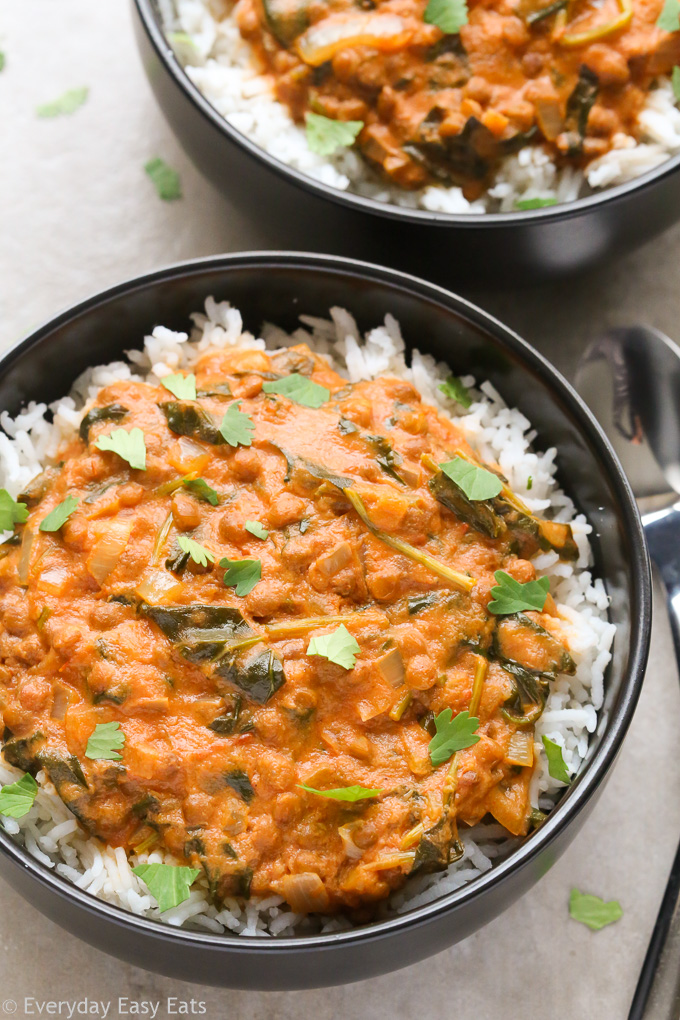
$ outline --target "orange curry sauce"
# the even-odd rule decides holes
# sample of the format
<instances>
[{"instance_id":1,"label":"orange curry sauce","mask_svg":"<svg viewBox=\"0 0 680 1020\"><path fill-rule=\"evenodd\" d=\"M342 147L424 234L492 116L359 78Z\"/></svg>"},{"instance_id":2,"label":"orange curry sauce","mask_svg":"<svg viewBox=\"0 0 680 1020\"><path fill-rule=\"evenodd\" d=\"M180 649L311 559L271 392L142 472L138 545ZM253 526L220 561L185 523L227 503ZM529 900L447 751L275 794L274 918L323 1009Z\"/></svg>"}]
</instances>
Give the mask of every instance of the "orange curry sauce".
<instances>
[{"instance_id":1,"label":"orange curry sauce","mask_svg":"<svg viewBox=\"0 0 680 1020\"><path fill-rule=\"evenodd\" d=\"M81 431L61 453L62 463L37 478L22 497L31 512L0 558L0 698L7 760L34 773L43 768L87 831L128 852L164 847L208 876L214 898L278 893L299 911L361 910L384 897L414 871L444 868L461 853L457 829L491 815L514 835L530 828L529 786L533 771L533 726L553 676L574 668L564 643L564 625L549 595L543 612L500 617L487 610L496 569L524 582L536 576L528 557L550 544L568 559L575 551L569 527L527 517L510 491L475 506L436 467L456 455L476 459L458 428L421 400L411 384L391 377L350 385L304 346L276 354L238 349L205 352L195 366L199 399L179 401L163 387L122 380L102 389ZM434 767L428 751L435 717L445 708L478 715L480 740ZM310 377L330 391L330 399L315 409L262 389L263 383L292 373ZM360 646L353 669L307 653L311 638L333 633L341 621ZM98 437L135 426L144 431L147 469L132 469L118 454L96 448ZM254 424L251 445L232 446L217 439L216 425L236 398ZM85 750L97 723L118 722L125 739L119 762L89 758ZM261 579L242 597L224 581L220 558L260 560ZM320 797L299 784L323 791L357 784L381 793L353 804ZM69 494L79 505L59 531L46 533L37 526ZM178 538L188 535L215 556L204 568L180 552ZM200 478L219 496L216 506L189 483ZM245 529L249 520L269 531L263 539Z\"/></svg>"},{"instance_id":2,"label":"orange curry sauce","mask_svg":"<svg viewBox=\"0 0 680 1020\"><path fill-rule=\"evenodd\" d=\"M470 0L466 23L451 35L425 20L428 0L240 0L235 10L241 32L252 45L262 69L272 74L276 94L299 123L309 111L336 120L362 122L357 144L364 157L389 180L406 189L438 182L460 184L469 200L481 195L501 157L530 144L543 143L554 160L581 166L611 149L616 134L638 137L637 120L647 91L659 74L668 74L680 60L680 33L669 34L656 26L664 0ZM221 0L214 0L215 14L224 16L228 8Z\"/></svg>"}]
</instances>

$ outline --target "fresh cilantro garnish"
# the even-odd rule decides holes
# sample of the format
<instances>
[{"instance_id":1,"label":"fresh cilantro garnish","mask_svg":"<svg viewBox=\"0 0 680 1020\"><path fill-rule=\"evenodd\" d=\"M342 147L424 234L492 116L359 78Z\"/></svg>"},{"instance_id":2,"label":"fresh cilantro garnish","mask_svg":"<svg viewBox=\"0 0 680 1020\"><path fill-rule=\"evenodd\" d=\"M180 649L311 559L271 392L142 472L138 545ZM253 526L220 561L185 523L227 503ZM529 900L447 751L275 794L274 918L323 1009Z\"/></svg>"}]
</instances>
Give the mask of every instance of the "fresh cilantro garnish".
<instances>
[{"instance_id":1,"label":"fresh cilantro garnish","mask_svg":"<svg viewBox=\"0 0 680 1020\"><path fill-rule=\"evenodd\" d=\"M38 117L45 118L51 118L63 115L71 114L84 104L89 94L89 87L81 87L69 90L52 102L39 106L36 111Z\"/></svg>"},{"instance_id":2,"label":"fresh cilantro garnish","mask_svg":"<svg viewBox=\"0 0 680 1020\"><path fill-rule=\"evenodd\" d=\"M0 51L0 72L3 71L6 63L6 57L4 52Z\"/></svg>"},{"instance_id":3,"label":"fresh cilantro garnish","mask_svg":"<svg viewBox=\"0 0 680 1020\"><path fill-rule=\"evenodd\" d=\"M549 774L554 779L562 782L566 784L570 784L570 775L564 760L562 746L544 735L542 739L548 761Z\"/></svg>"},{"instance_id":4,"label":"fresh cilantro garnish","mask_svg":"<svg viewBox=\"0 0 680 1020\"><path fill-rule=\"evenodd\" d=\"M231 560L226 557L219 561L219 566L227 568L224 578L225 585L234 587L236 596L247 596L261 579L261 561L249 559L237 560Z\"/></svg>"},{"instance_id":5,"label":"fresh cilantro garnish","mask_svg":"<svg viewBox=\"0 0 680 1020\"><path fill-rule=\"evenodd\" d=\"M161 385L168 390L179 399L192 400L196 400L196 379L194 374L184 375L181 373L176 373L165 376L161 380Z\"/></svg>"},{"instance_id":6,"label":"fresh cilantro garnish","mask_svg":"<svg viewBox=\"0 0 680 1020\"><path fill-rule=\"evenodd\" d=\"M574 888L571 892L569 904L569 914L575 920L586 925L594 931L600 930L608 925L617 921L623 916L623 910L619 902L615 900L605 902L599 897L589 894L584 894Z\"/></svg>"},{"instance_id":7,"label":"fresh cilantro garnish","mask_svg":"<svg viewBox=\"0 0 680 1020\"><path fill-rule=\"evenodd\" d=\"M515 207L518 210L530 210L544 208L553 206L557 204L557 199L553 197L546 197L544 198L538 197L516 200Z\"/></svg>"},{"instance_id":8,"label":"fresh cilantro garnish","mask_svg":"<svg viewBox=\"0 0 680 1020\"><path fill-rule=\"evenodd\" d=\"M493 498L502 491L502 484L500 480L495 474L468 461L460 456L455 456L452 460L439 465L442 472L459 486L469 499L478 501Z\"/></svg>"},{"instance_id":9,"label":"fresh cilantro garnish","mask_svg":"<svg viewBox=\"0 0 680 1020\"><path fill-rule=\"evenodd\" d=\"M657 20L656 25L663 30L672 33L680 30L680 0L665 0L663 8Z\"/></svg>"},{"instance_id":10,"label":"fresh cilantro garnish","mask_svg":"<svg viewBox=\"0 0 680 1020\"><path fill-rule=\"evenodd\" d=\"M85 754L86 758L118 761L122 759L122 755L117 752L125 745L125 734L121 731L119 722L98 723L88 740Z\"/></svg>"},{"instance_id":11,"label":"fresh cilantro garnish","mask_svg":"<svg viewBox=\"0 0 680 1020\"><path fill-rule=\"evenodd\" d=\"M519 582L504 571L498 570L494 575L497 585L491 588L492 601L488 604L489 611L496 615L508 615L529 610L540 612L544 609L550 586L549 578L543 577L524 583Z\"/></svg>"},{"instance_id":12,"label":"fresh cilantro garnish","mask_svg":"<svg viewBox=\"0 0 680 1020\"><path fill-rule=\"evenodd\" d=\"M671 79L673 92L676 103L680 103L680 66L674 66Z\"/></svg>"},{"instance_id":13,"label":"fresh cilantro garnish","mask_svg":"<svg viewBox=\"0 0 680 1020\"><path fill-rule=\"evenodd\" d=\"M348 631L343 623L332 633L312 638L307 649L307 655L317 655L323 657L347 670L354 669L356 657L360 652L360 647L356 640Z\"/></svg>"},{"instance_id":14,"label":"fresh cilantro garnish","mask_svg":"<svg viewBox=\"0 0 680 1020\"><path fill-rule=\"evenodd\" d=\"M239 445L248 446L252 445L252 433L255 429L255 424L248 415L240 410L240 400L229 405L220 425L219 430L226 443L234 447Z\"/></svg>"},{"instance_id":15,"label":"fresh cilantro garnish","mask_svg":"<svg viewBox=\"0 0 680 1020\"><path fill-rule=\"evenodd\" d=\"M270 532L258 521L252 521L248 520L245 525L245 530L259 539L266 540Z\"/></svg>"},{"instance_id":16,"label":"fresh cilantro garnish","mask_svg":"<svg viewBox=\"0 0 680 1020\"><path fill-rule=\"evenodd\" d=\"M94 445L100 450L113 452L128 463L133 469L146 470L146 448L144 434L140 428L135 427L128 431L122 428L115 429L109 434L99 436Z\"/></svg>"},{"instance_id":17,"label":"fresh cilantro garnish","mask_svg":"<svg viewBox=\"0 0 680 1020\"><path fill-rule=\"evenodd\" d=\"M452 719L452 708L446 708L434 718L436 733L429 743L428 749L432 765L436 767L449 760L454 753L477 743L481 739L475 732L479 725L479 718L470 716L467 710L460 713Z\"/></svg>"},{"instance_id":18,"label":"fresh cilantro garnish","mask_svg":"<svg viewBox=\"0 0 680 1020\"><path fill-rule=\"evenodd\" d=\"M186 536L182 535L178 537L178 544L182 551L188 554L194 562L201 566L206 567L209 563L214 563L215 557L209 550L199 543Z\"/></svg>"},{"instance_id":19,"label":"fresh cilantro garnish","mask_svg":"<svg viewBox=\"0 0 680 1020\"><path fill-rule=\"evenodd\" d=\"M468 390L461 381L460 378L454 375L450 375L445 382L439 385L438 389L447 397L453 400L466 409L471 406L472 400Z\"/></svg>"},{"instance_id":20,"label":"fresh cilantro garnish","mask_svg":"<svg viewBox=\"0 0 680 1020\"><path fill-rule=\"evenodd\" d=\"M217 492L202 479L197 479L183 479L183 486L189 490L194 495L198 498L209 503L213 506L219 505L219 498Z\"/></svg>"},{"instance_id":21,"label":"fresh cilantro garnish","mask_svg":"<svg viewBox=\"0 0 680 1020\"><path fill-rule=\"evenodd\" d=\"M330 399L330 391L326 388L299 374L294 373L278 380L263 383L263 390L267 393L273 393L282 395L294 402L307 407L317 409Z\"/></svg>"},{"instance_id":22,"label":"fresh cilantro garnish","mask_svg":"<svg viewBox=\"0 0 680 1020\"><path fill-rule=\"evenodd\" d=\"M382 793L382 789L375 789L365 788L359 785L331 789L322 791L302 783L297 785L305 791L318 796L340 801L355 802L359 800L377 797Z\"/></svg>"},{"instance_id":23,"label":"fresh cilantro garnish","mask_svg":"<svg viewBox=\"0 0 680 1020\"><path fill-rule=\"evenodd\" d=\"M158 157L149 161L145 164L144 169L154 185L158 195L163 201L170 201L182 198L181 180L178 172L172 168L162 158Z\"/></svg>"},{"instance_id":24,"label":"fresh cilantro garnish","mask_svg":"<svg viewBox=\"0 0 680 1020\"><path fill-rule=\"evenodd\" d=\"M424 16L424 21L429 24L434 24L447 34L456 34L468 21L468 10L465 0L429 0Z\"/></svg>"},{"instance_id":25,"label":"fresh cilantro garnish","mask_svg":"<svg viewBox=\"0 0 680 1020\"><path fill-rule=\"evenodd\" d=\"M78 505L79 499L73 496L69 495L50 512L41 522L39 526L39 530L45 532L56 532L61 528L74 511Z\"/></svg>"},{"instance_id":26,"label":"fresh cilantro garnish","mask_svg":"<svg viewBox=\"0 0 680 1020\"><path fill-rule=\"evenodd\" d=\"M305 116L307 141L310 150L322 156L329 156L338 149L352 146L364 125L364 121L340 121L307 111Z\"/></svg>"},{"instance_id":27,"label":"fresh cilantro garnish","mask_svg":"<svg viewBox=\"0 0 680 1020\"><path fill-rule=\"evenodd\" d=\"M0 813L6 817L19 818L27 814L32 806L38 791L38 784L32 776L27 773L14 783L4 786L0 791Z\"/></svg>"},{"instance_id":28,"label":"fresh cilantro garnish","mask_svg":"<svg viewBox=\"0 0 680 1020\"><path fill-rule=\"evenodd\" d=\"M12 498L7 490L3 488L0 491L0 532L9 531L14 529L15 524L25 523L28 518L29 512L26 504L22 502L17 502Z\"/></svg>"},{"instance_id":29,"label":"fresh cilantro garnish","mask_svg":"<svg viewBox=\"0 0 680 1020\"><path fill-rule=\"evenodd\" d=\"M150 892L156 900L161 913L178 905L188 899L190 887L200 873L198 869L187 867L154 863L139 865L132 869L133 873L146 885Z\"/></svg>"}]
</instances>

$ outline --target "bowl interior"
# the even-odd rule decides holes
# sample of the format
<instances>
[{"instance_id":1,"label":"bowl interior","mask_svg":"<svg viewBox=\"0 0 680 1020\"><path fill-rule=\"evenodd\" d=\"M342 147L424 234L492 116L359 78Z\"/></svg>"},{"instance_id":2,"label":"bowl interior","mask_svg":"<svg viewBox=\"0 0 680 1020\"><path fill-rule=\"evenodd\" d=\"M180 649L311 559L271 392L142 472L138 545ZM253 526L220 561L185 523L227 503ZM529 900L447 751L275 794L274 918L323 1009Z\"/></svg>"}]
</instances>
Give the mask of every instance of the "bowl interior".
<instances>
[{"instance_id":1,"label":"bowl interior","mask_svg":"<svg viewBox=\"0 0 680 1020\"><path fill-rule=\"evenodd\" d=\"M346 307L356 316L361 330L376 326L388 311L399 320L407 343L448 362L454 372L490 380L510 405L518 407L538 430L537 448L558 448L559 480L592 525L597 574L604 579L611 602L610 616L618 628L607 679L606 702L582 772L544 825L492 871L459 890L387 924L399 924L470 896L477 887L495 883L507 869L532 860L579 812L611 764L629 722L639 692L648 642L650 599L647 560L635 504L620 467L595 422L577 396L541 356L504 327L468 303L433 286L392 271L330 257L270 253L222 256L160 271L105 292L53 320L0 359L0 405L12 415L31 400L50 402L68 392L77 375L89 366L121 358L125 350L141 346L143 336L159 323L178 330L189 328L189 313L201 310L206 297L225 298L242 311L245 326L256 333L264 320L294 330L302 313L325 317L333 304ZM8 837L0 833L0 845L17 853ZM52 874L50 880L72 888ZM30 867L43 868L31 860Z\"/></svg>"}]
</instances>

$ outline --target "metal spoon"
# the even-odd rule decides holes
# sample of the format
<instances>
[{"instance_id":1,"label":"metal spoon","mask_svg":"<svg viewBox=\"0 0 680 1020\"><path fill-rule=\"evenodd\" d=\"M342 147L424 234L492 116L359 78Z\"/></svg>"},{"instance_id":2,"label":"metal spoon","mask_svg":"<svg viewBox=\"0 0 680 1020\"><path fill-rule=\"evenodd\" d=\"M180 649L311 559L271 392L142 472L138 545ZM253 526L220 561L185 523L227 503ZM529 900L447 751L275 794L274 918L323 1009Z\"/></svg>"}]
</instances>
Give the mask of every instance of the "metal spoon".
<instances>
[{"instance_id":1,"label":"metal spoon","mask_svg":"<svg viewBox=\"0 0 680 1020\"><path fill-rule=\"evenodd\" d=\"M637 498L651 558L658 570L665 586L676 659L680 668L680 473L680 348L658 330L640 326L612 330L587 347L576 372L576 387L595 414L619 456ZM629 1020L676 1020L680 1015L680 848L679 844L629 1013Z\"/></svg>"}]
</instances>

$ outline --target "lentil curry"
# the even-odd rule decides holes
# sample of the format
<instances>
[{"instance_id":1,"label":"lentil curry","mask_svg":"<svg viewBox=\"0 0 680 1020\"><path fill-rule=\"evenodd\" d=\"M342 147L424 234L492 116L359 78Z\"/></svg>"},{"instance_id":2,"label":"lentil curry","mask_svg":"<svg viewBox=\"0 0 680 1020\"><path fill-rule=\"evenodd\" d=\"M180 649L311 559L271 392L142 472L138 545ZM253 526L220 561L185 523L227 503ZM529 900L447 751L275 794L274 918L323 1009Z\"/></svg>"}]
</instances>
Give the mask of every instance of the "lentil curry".
<instances>
[{"instance_id":1,"label":"lentil curry","mask_svg":"<svg viewBox=\"0 0 680 1020\"><path fill-rule=\"evenodd\" d=\"M358 147L368 162L390 181L408 190L439 182L461 185L468 200L476 199L489 184L501 158L529 144L543 144L557 164L582 166L611 149L618 134L639 138L638 119L646 94L657 76L669 74L680 59L680 34L657 27L664 0L470 0L469 9L462 0L241 0L235 9L240 31L253 46L260 66L274 77L275 94L299 123L311 115L351 123L355 133L336 144L350 144L356 133ZM227 7L218 0L213 4L218 17L227 13Z\"/></svg>"},{"instance_id":2,"label":"lentil curry","mask_svg":"<svg viewBox=\"0 0 680 1020\"><path fill-rule=\"evenodd\" d=\"M509 490L494 465L482 465L456 425L423 401L410 383L391 377L350 385L302 344L277 354L236 348L202 353L191 376L175 375L162 386L123 380L102 388L57 467L46 469L19 499L26 506L0 560L0 694L6 759L34 775L43 768L86 831L131 854L158 848L208 876L212 898L282 895L296 912L349 910L357 918L414 872L441 870L462 854L458 830L490 815L518 837L536 822L528 796L535 763L533 728L555 674L574 672L561 617L529 560L541 547L573 560L576 550L569 526L535 518ZM540 588L539 600L493 606L502 579L521 593Z\"/></svg>"}]
</instances>

